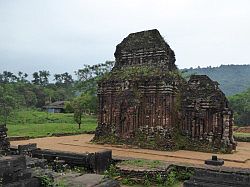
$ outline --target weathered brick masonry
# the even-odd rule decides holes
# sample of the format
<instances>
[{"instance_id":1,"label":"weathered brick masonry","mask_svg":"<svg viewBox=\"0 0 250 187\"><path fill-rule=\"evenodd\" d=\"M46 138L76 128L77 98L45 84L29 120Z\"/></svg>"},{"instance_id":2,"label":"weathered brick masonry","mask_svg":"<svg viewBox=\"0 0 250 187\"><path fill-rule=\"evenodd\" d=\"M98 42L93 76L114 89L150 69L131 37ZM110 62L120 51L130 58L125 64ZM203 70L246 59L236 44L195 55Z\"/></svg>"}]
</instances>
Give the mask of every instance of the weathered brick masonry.
<instances>
[{"instance_id":1,"label":"weathered brick masonry","mask_svg":"<svg viewBox=\"0 0 250 187\"><path fill-rule=\"evenodd\" d=\"M182 78L175 64L175 55L173 51L160 34L158 30L150 30L131 34L127 37L116 47L115 56L116 60L115 65L110 74L104 77L99 83L98 93L99 107L98 126L96 130L95 141L111 138L128 143L136 144L143 147L156 148L170 149L177 146L173 135L179 132L192 140L207 141L219 148L233 149L235 146L232 135L233 115L232 111L228 106L228 102L225 96L219 88L217 83L213 81L206 76L201 76L193 75L188 82Z\"/></svg>"}]
</instances>

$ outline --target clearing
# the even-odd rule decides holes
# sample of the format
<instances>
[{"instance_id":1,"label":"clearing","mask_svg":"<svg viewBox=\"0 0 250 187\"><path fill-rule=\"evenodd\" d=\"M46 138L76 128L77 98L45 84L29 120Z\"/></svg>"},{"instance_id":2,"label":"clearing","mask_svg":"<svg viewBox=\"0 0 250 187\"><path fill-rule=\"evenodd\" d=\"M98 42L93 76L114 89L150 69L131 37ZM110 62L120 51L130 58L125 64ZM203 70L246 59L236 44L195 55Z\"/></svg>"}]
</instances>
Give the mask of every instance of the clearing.
<instances>
[{"instance_id":1,"label":"clearing","mask_svg":"<svg viewBox=\"0 0 250 187\"><path fill-rule=\"evenodd\" d=\"M93 152L100 151L106 149L111 149L112 151L113 157L125 158L136 158L154 160L166 161L182 163L191 164L204 164L204 160L210 159L212 155L216 155L220 158L224 158L225 162L224 166L233 167L250 168L250 143L244 142L238 142L237 151L232 154L217 154L198 152L182 150L170 152L166 151L160 151L144 149L129 148L125 144L124 146L110 145L100 145L94 144L90 142L94 135L88 134L81 134L81 135L58 137L49 137L18 141L12 141L10 144L16 146L20 144L37 143L38 147L44 149L48 149L80 153L89 152Z\"/></svg>"}]
</instances>

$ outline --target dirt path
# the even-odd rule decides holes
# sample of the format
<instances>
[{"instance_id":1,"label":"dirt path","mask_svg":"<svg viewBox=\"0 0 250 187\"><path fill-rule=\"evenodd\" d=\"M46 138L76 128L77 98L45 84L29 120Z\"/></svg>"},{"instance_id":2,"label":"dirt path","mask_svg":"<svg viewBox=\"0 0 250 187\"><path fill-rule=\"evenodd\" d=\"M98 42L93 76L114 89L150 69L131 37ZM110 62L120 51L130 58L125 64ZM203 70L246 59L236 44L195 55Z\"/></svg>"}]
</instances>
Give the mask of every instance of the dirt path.
<instances>
[{"instance_id":1,"label":"dirt path","mask_svg":"<svg viewBox=\"0 0 250 187\"><path fill-rule=\"evenodd\" d=\"M90 143L90 141L93 137L93 135L86 134L82 135L71 136L57 137L49 137L18 141L12 141L10 145L15 145L33 143L37 143L39 148L65 151L81 153L90 152L94 152L106 149L112 149L113 157L127 157L167 161L184 163L195 164L204 164L204 160L211 158L212 153L206 153L190 151L186 151L182 150L171 152L163 151L159 151L144 149L136 149L121 147L106 145L98 145ZM223 158L225 161L225 166L231 167L235 167L250 168L250 143L239 142L237 147L237 151L232 154L217 154L218 158Z\"/></svg>"}]
</instances>

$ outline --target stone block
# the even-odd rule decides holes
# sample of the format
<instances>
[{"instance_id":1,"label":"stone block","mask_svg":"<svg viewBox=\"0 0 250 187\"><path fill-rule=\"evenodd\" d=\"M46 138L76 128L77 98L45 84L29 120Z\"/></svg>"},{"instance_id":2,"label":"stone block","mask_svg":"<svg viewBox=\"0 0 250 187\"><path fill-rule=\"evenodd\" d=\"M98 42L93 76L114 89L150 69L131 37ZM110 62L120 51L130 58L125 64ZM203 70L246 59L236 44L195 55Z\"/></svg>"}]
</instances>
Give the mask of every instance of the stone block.
<instances>
[{"instance_id":1,"label":"stone block","mask_svg":"<svg viewBox=\"0 0 250 187\"><path fill-rule=\"evenodd\" d=\"M216 158L218 157L214 155L213 154L212 159L205 160L205 164L210 165L216 166L220 166L224 165L224 160Z\"/></svg>"},{"instance_id":2,"label":"stone block","mask_svg":"<svg viewBox=\"0 0 250 187\"><path fill-rule=\"evenodd\" d=\"M196 169L195 172L194 176L190 178L190 180L184 182L184 187L232 187L249 187L250 181L250 173L246 174L239 173L235 173L234 171L229 172L225 172L217 170L218 171L214 170Z\"/></svg>"},{"instance_id":3,"label":"stone block","mask_svg":"<svg viewBox=\"0 0 250 187\"><path fill-rule=\"evenodd\" d=\"M29 143L31 144L22 145L18 145L18 150L19 154L27 154L31 152L32 152L32 151L37 149L37 144L35 143Z\"/></svg>"}]
</instances>

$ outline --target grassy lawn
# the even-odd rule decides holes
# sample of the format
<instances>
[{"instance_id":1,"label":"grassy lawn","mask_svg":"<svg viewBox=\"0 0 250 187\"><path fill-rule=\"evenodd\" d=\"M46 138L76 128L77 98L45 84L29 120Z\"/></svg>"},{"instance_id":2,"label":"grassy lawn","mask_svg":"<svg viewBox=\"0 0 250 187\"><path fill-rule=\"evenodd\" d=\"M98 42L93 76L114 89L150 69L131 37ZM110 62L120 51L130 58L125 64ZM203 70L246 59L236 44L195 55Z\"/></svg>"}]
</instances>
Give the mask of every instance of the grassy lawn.
<instances>
[{"instance_id":1,"label":"grassy lawn","mask_svg":"<svg viewBox=\"0 0 250 187\"><path fill-rule=\"evenodd\" d=\"M96 118L95 116L84 116L82 124L80 129L78 129L78 124L74 123L73 114L65 114L61 113L55 114L34 110L28 109L30 110L20 110L13 113L10 117L8 121L7 126L9 130L8 132L8 136L27 136L34 137L45 136L49 136L54 133L77 133L89 131L94 131L97 125Z\"/></svg>"},{"instance_id":2,"label":"grassy lawn","mask_svg":"<svg viewBox=\"0 0 250 187\"><path fill-rule=\"evenodd\" d=\"M234 133L234 136L239 137L250 137L250 133L242 133L236 132L238 133Z\"/></svg>"},{"instance_id":3,"label":"grassy lawn","mask_svg":"<svg viewBox=\"0 0 250 187\"><path fill-rule=\"evenodd\" d=\"M146 168L150 169L159 168L165 165L164 164L164 163L160 161L156 160L148 160L140 159L137 159L133 160L129 160L123 161L120 163L118 164L120 165L129 166L133 167Z\"/></svg>"}]
</instances>

